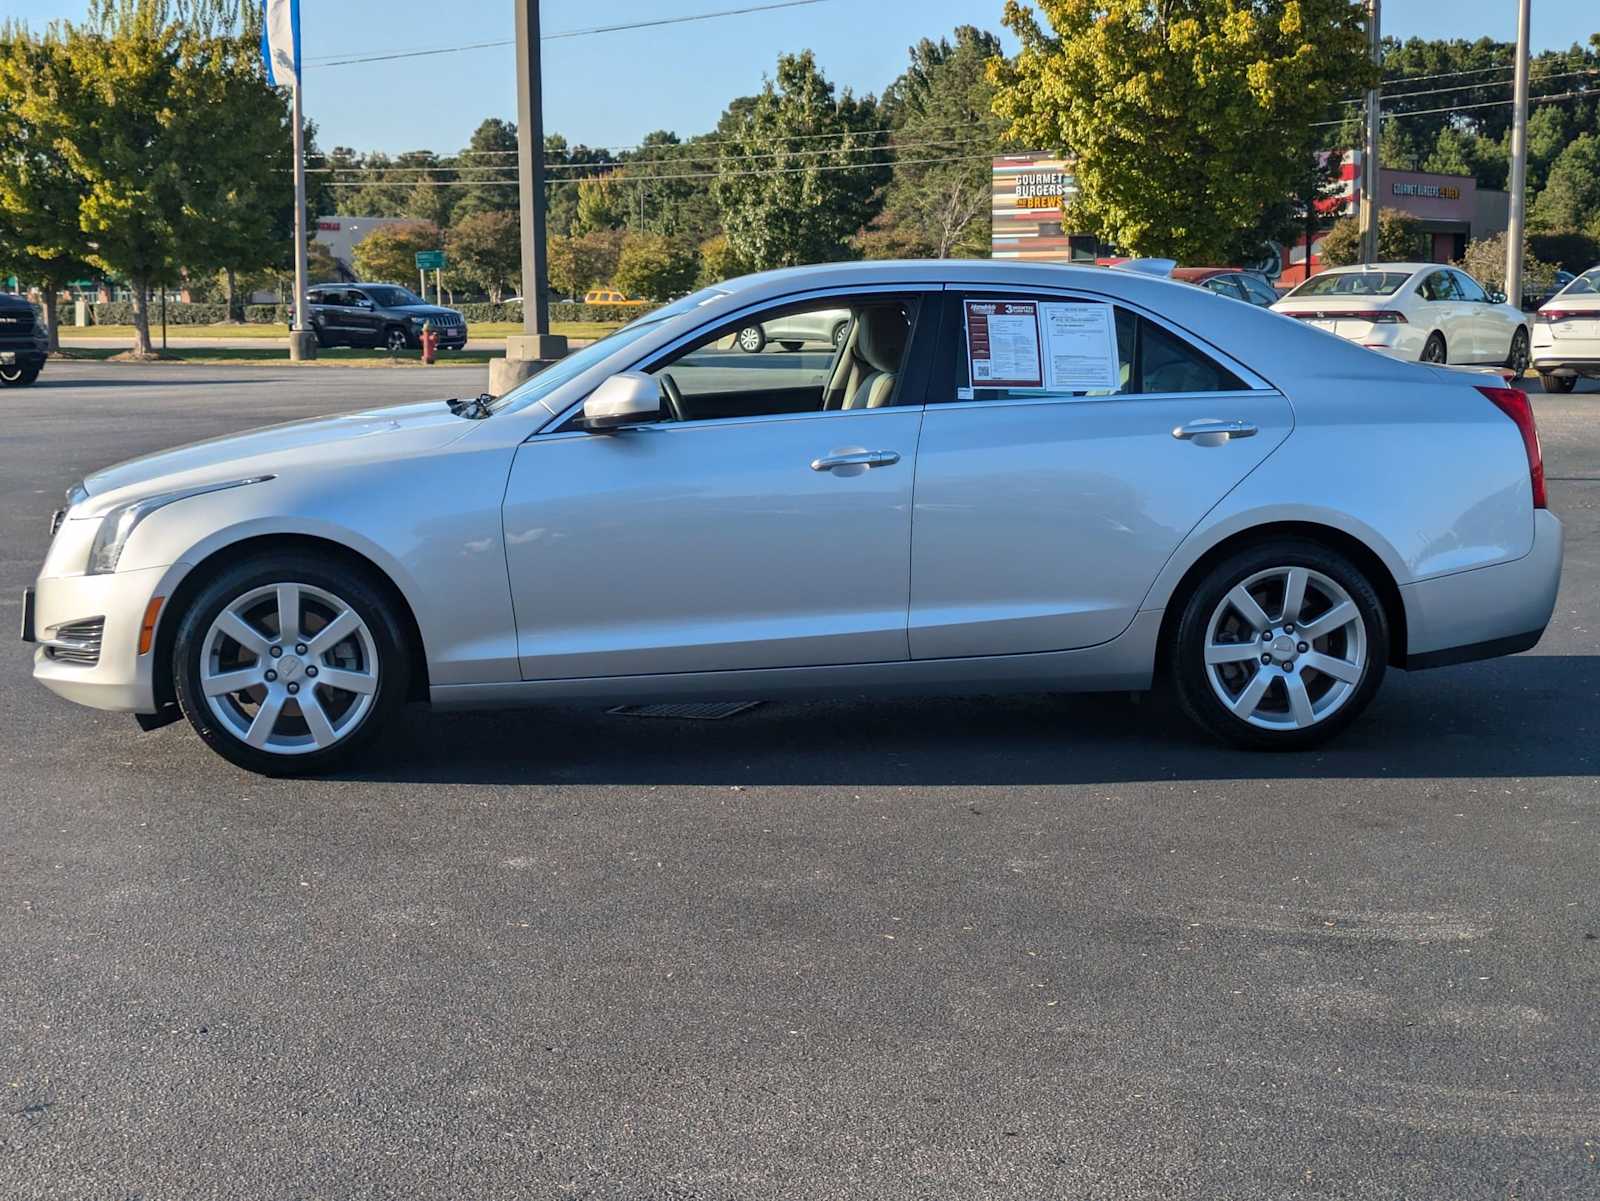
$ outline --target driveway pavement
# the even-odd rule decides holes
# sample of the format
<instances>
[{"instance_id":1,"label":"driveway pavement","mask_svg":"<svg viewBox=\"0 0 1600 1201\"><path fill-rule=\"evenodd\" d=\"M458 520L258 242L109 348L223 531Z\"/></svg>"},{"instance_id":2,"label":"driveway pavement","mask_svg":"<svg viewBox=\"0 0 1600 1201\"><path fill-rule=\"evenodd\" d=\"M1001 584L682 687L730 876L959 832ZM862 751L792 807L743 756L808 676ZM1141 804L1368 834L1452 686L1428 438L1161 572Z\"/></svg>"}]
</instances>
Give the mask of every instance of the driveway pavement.
<instances>
[{"instance_id":1,"label":"driveway pavement","mask_svg":"<svg viewBox=\"0 0 1600 1201\"><path fill-rule=\"evenodd\" d=\"M650 720L558 707L489 715L412 713L363 769L331 780L269 781L241 774L205 751L183 724L141 735L130 719L74 708L31 683L20 643L0 655L0 1083L0 1198L688 1198L1541 1199L1600 1195L1600 398L1591 384L1580 395L1535 400L1569 561L1554 625L1538 649L1508 660L1391 677L1372 711L1335 746L1310 755L1252 756L1210 745L1164 699L1054 697L768 704L721 723ZM38 387L0 394L0 622L13 623L63 488L90 468L168 445L316 412L477 390L482 368L402 372L53 364Z\"/></svg>"}]
</instances>

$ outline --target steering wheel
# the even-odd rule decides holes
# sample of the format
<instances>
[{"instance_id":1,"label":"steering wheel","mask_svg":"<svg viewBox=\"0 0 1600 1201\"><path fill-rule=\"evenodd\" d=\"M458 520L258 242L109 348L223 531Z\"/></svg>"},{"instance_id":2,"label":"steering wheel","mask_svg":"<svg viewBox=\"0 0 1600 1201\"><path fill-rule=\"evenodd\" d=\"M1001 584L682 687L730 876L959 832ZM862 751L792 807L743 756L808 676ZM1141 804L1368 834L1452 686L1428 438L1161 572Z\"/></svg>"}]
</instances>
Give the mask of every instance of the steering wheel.
<instances>
[{"instance_id":1,"label":"steering wheel","mask_svg":"<svg viewBox=\"0 0 1600 1201\"><path fill-rule=\"evenodd\" d=\"M668 410L673 420L677 422L683 422L687 420L682 393L670 373L662 371L658 376L659 385Z\"/></svg>"}]
</instances>

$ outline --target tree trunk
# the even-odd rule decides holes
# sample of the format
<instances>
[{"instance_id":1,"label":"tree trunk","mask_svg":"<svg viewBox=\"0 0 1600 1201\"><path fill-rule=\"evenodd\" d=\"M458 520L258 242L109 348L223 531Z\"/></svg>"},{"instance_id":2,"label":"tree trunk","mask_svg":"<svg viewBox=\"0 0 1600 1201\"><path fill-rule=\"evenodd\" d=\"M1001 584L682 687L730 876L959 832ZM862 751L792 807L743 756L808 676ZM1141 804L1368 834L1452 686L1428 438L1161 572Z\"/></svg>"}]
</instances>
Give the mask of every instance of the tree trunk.
<instances>
[{"instance_id":1,"label":"tree trunk","mask_svg":"<svg viewBox=\"0 0 1600 1201\"><path fill-rule=\"evenodd\" d=\"M238 292L235 270L230 267L225 270L226 321L240 323L244 322L244 308L242 296Z\"/></svg>"},{"instance_id":2,"label":"tree trunk","mask_svg":"<svg viewBox=\"0 0 1600 1201\"><path fill-rule=\"evenodd\" d=\"M140 277L130 279L133 294L134 342L132 353L138 357L148 357L153 354L149 326L149 284L147 279Z\"/></svg>"},{"instance_id":3,"label":"tree trunk","mask_svg":"<svg viewBox=\"0 0 1600 1201\"><path fill-rule=\"evenodd\" d=\"M47 327L48 349L51 353L59 354L61 349L58 325L58 303L56 290L53 285L46 284L42 292L42 306L44 319Z\"/></svg>"}]
</instances>

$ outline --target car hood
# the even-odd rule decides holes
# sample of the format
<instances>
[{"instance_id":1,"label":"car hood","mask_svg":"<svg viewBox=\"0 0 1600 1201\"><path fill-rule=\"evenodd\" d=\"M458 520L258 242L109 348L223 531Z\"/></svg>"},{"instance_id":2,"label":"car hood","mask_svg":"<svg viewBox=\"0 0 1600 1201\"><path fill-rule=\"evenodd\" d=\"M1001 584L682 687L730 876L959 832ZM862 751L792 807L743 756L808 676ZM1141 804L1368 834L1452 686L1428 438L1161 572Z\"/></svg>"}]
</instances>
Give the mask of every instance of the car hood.
<instances>
[{"instance_id":1,"label":"car hood","mask_svg":"<svg viewBox=\"0 0 1600 1201\"><path fill-rule=\"evenodd\" d=\"M459 311L442 306L423 304L416 305L395 306L384 311L400 314L423 317L446 316L459 316Z\"/></svg>"},{"instance_id":2,"label":"car hood","mask_svg":"<svg viewBox=\"0 0 1600 1201\"><path fill-rule=\"evenodd\" d=\"M290 469L314 468L419 453L447 444L469 432L476 424L454 415L442 401L430 401L297 421L201 441L119 463L87 476L82 484L90 497L100 501L97 509L142 495Z\"/></svg>"}]
</instances>

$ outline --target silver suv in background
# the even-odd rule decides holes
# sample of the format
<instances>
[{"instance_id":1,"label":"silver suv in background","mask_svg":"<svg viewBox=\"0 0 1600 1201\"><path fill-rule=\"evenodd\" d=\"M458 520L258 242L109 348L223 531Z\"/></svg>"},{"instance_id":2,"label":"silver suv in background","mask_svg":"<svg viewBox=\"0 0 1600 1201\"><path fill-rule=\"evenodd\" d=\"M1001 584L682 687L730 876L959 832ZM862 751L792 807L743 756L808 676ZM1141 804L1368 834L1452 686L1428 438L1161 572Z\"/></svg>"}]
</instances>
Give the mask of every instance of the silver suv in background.
<instances>
[{"instance_id":1,"label":"silver suv in background","mask_svg":"<svg viewBox=\"0 0 1600 1201\"><path fill-rule=\"evenodd\" d=\"M800 312L778 317L763 323L752 322L737 331L735 341L739 349L751 354L761 352L768 343L776 343L789 352L798 351L808 344L826 344L836 350L842 347L849 332L851 313L849 309L827 309L822 311Z\"/></svg>"}]
</instances>

